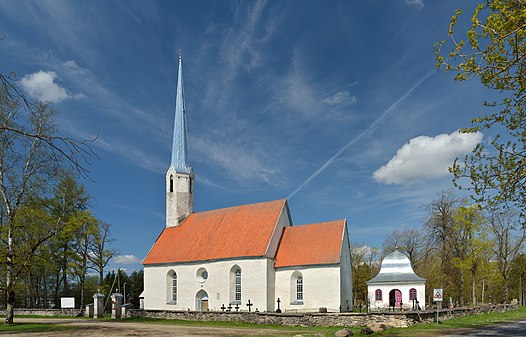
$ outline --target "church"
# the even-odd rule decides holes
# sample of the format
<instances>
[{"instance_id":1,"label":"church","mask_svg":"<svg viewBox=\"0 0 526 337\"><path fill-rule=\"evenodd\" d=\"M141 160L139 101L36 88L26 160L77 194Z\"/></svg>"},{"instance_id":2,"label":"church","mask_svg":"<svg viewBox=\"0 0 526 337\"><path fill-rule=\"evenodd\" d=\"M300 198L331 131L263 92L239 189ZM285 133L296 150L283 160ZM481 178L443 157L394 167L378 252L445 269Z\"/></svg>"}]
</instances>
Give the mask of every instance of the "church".
<instances>
[{"instance_id":1,"label":"church","mask_svg":"<svg viewBox=\"0 0 526 337\"><path fill-rule=\"evenodd\" d=\"M178 76L171 162L166 174L166 225L143 261L144 271L144 310L203 311L247 311L318 312L321 308L330 312L347 311L352 310L352 289L350 249L346 219L294 226L286 199L262 202L200 212L194 212L194 191L195 175L189 164L181 54L179 56Z\"/></svg>"}]
</instances>

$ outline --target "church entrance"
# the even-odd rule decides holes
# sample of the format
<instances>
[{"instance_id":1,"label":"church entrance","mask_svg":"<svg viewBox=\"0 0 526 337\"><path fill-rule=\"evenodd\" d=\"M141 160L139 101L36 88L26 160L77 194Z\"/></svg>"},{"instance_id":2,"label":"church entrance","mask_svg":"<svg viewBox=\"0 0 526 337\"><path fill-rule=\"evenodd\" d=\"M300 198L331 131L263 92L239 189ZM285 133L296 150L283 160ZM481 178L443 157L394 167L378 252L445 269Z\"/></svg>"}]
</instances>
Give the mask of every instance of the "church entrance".
<instances>
[{"instance_id":1,"label":"church entrance","mask_svg":"<svg viewBox=\"0 0 526 337\"><path fill-rule=\"evenodd\" d=\"M200 290L196 295L196 311L208 311L209 309L209 300L208 295L204 290Z\"/></svg>"},{"instance_id":2,"label":"church entrance","mask_svg":"<svg viewBox=\"0 0 526 337\"><path fill-rule=\"evenodd\" d=\"M399 308L402 301L402 295L401 291L397 289L394 289L389 292L389 306L392 307Z\"/></svg>"}]
</instances>

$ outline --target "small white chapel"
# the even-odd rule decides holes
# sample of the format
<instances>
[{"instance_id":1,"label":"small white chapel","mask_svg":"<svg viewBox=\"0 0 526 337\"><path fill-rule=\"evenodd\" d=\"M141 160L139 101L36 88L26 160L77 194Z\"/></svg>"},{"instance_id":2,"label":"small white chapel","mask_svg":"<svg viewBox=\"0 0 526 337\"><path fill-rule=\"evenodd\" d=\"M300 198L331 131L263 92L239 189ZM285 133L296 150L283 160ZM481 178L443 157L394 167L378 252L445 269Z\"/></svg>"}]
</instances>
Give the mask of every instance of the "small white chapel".
<instances>
[{"instance_id":1,"label":"small white chapel","mask_svg":"<svg viewBox=\"0 0 526 337\"><path fill-rule=\"evenodd\" d=\"M144 310L203 311L247 311L318 312L322 307L329 312L348 311L352 310L352 289L350 249L346 219L294 226L286 199L270 201L199 212L194 212L194 171L189 165L186 126L186 116L182 75L182 58L180 54L176 98L176 103L171 162L166 174L166 224L144 260Z\"/></svg>"},{"instance_id":2,"label":"small white chapel","mask_svg":"<svg viewBox=\"0 0 526 337\"><path fill-rule=\"evenodd\" d=\"M402 308L416 310L419 308L425 310L425 284L426 280L415 274L408 257L397 250L385 256L381 264L381 268L378 274L373 278L367 282L369 305L371 310L388 310L389 308L398 309Z\"/></svg>"}]
</instances>

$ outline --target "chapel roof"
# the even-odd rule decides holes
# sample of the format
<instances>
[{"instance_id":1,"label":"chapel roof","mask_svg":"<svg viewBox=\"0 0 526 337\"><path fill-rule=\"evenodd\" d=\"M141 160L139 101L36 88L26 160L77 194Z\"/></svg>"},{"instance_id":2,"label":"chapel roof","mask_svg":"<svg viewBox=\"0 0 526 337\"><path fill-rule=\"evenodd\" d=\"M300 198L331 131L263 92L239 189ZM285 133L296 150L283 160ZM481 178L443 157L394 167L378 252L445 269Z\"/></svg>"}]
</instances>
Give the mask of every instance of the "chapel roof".
<instances>
[{"instance_id":1,"label":"chapel roof","mask_svg":"<svg viewBox=\"0 0 526 337\"><path fill-rule=\"evenodd\" d=\"M226 258L264 256L267 252L274 230L283 211L289 213L285 198L280 200L250 204L201 212L193 213L179 226L165 228L156 241L143 262L143 265L179 262L204 261Z\"/></svg>"},{"instance_id":2,"label":"chapel roof","mask_svg":"<svg viewBox=\"0 0 526 337\"><path fill-rule=\"evenodd\" d=\"M281 267L322 264L336 264L340 262L340 257L346 221L344 219L335 221L320 223L287 227L285 228L275 259L275 268Z\"/></svg>"},{"instance_id":3,"label":"chapel roof","mask_svg":"<svg viewBox=\"0 0 526 337\"><path fill-rule=\"evenodd\" d=\"M411 265L409 258L404 254L396 250L395 251L385 256L381 264L380 271L377 276L367 282L367 284L390 282L425 282L426 280L415 274Z\"/></svg>"}]
</instances>

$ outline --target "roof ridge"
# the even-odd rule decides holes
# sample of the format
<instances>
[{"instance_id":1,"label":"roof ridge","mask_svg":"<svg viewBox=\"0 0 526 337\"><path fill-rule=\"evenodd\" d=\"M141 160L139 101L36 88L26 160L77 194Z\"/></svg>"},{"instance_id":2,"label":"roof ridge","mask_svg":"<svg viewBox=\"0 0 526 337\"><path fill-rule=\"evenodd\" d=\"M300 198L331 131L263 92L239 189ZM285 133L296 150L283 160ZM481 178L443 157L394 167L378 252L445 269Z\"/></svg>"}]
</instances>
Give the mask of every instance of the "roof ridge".
<instances>
[{"instance_id":1,"label":"roof ridge","mask_svg":"<svg viewBox=\"0 0 526 337\"><path fill-rule=\"evenodd\" d=\"M219 208L201 211L192 213L193 214L201 214L211 212L221 211L236 208L246 207L256 205L264 204L268 204L280 201L285 201L288 199L284 198L280 198L282 199L278 199L260 202L245 204L236 205Z\"/></svg>"}]
</instances>

